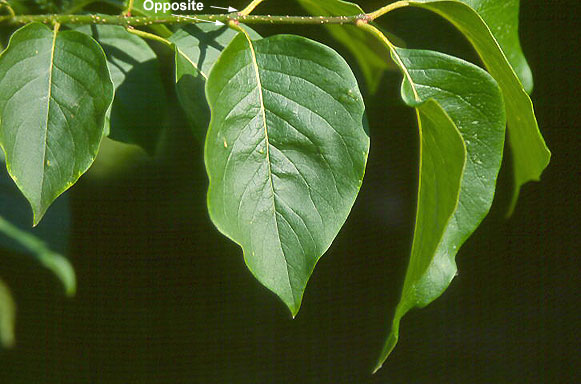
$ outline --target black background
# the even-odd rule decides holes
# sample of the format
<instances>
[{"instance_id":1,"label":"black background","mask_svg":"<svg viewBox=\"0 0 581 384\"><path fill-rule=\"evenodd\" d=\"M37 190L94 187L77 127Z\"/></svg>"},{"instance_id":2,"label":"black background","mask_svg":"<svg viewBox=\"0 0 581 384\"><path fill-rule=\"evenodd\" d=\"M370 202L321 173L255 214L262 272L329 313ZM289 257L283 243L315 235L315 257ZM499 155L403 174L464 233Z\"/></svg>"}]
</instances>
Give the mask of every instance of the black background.
<instances>
[{"instance_id":1,"label":"black background","mask_svg":"<svg viewBox=\"0 0 581 384\"><path fill-rule=\"evenodd\" d=\"M205 208L206 179L199 145L192 137L175 107L167 154L162 159L143 161L122 177L102 179L88 176L73 188L74 224L70 256L79 277L78 295L72 300L63 297L57 280L27 260L0 261L0 275L11 284L18 304L17 348L0 353L0 383L458 383L575 383L579 359L579 232L577 227L579 209L578 102L579 39L575 1L530 0L521 2L521 36L524 49L536 79L533 98L540 127L554 156L541 182L525 186L513 218L504 220L511 189L510 161L506 159L492 213L458 254L459 275L445 294L425 309L412 312L403 320L399 345L378 375L369 375L388 330L388 323L398 299L410 249L413 226L417 165L417 141L414 115L399 99L399 74L386 74L378 96L366 96L372 143L366 181L347 224L313 273L298 317L294 321L282 303L255 281L244 265L240 249L213 229ZM479 63L467 42L441 19L421 10L398 10L380 22L406 40L409 47L441 50ZM281 27L284 32L301 33L333 46L357 69L351 57L319 27ZM292 2L271 0L256 11L260 14L301 13ZM369 1L362 5L367 11L377 8L382 2ZM265 27L257 29L266 36L281 30ZM171 82L171 67L167 64L167 77Z\"/></svg>"}]
</instances>

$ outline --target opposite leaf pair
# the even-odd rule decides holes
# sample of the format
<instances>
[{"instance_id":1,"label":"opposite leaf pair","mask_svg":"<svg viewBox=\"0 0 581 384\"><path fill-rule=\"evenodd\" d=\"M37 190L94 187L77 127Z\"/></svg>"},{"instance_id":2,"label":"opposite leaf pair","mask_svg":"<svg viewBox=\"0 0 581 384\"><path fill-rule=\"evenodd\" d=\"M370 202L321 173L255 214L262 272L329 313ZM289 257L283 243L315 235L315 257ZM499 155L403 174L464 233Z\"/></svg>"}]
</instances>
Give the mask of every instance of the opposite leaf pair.
<instances>
[{"instance_id":1,"label":"opposite leaf pair","mask_svg":"<svg viewBox=\"0 0 581 384\"><path fill-rule=\"evenodd\" d=\"M229 44L208 76L198 66L200 57L193 60L187 54L193 52L186 44L190 35L182 31L175 36L178 94L185 105L191 99L193 108L187 108L189 117L204 126L206 102L199 88L205 85L213 115L206 141L206 162L210 179L208 202L211 217L221 230L243 245L248 265L258 279L280 296L293 313L297 313L305 286L317 260L329 246L345 221L361 185L369 146L369 139L363 127L364 106L355 78L346 62L334 50L299 36L280 36L253 41L246 32L238 34L229 31ZM96 156L102 136L106 133L114 85L119 89L128 79L114 74L125 74L123 62L116 64L114 50L123 48L124 39L114 33L127 33L116 27L78 28L96 38L107 48L110 71L119 81L111 82L105 56L98 43L86 34L75 31L60 31L58 24L53 31L43 25L31 24L17 31L0 59L0 69L4 74L0 86L1 143L6 155L6 163L10 174L33 207L35 225L39 222L51 203L86 171ZM222 31L206 30L209 37Z\"/></svg>"},{"instance_id":2,"label":"opposite leaf pair","mask_svg":"<svg viewBox=\"0 0 581 384\"><path fill-rule=\"evenodd\" d=\"M283 300L295 317L314 266L336 236L349 214L362 182L369 148L362 97L351 69L336 52L320 44L298 36L281 35L263 39L249 29L232 25L235 30L206 25L185 27L174 33L166 43L175 50L177 95L199 139L205 138L205 161L209 177L208 208L213 222L224 234L242 246L246 263L256 278ZM468 62L436 52L402 49L394 46L377 27L363 18L354 26L329 26L331 33L350 48L359 62L373 91L383 70L393 61L403 74L402 98L417 111L421 150L417 216L411 256L401 298L378 368L396 344L401 316L414 307L424 307L445 291L456 273L455 255L489 211L503 154L506 122L514 157L516 193L524 182L537 179L550 158L537 126L530 99L525 91L533 85L519 45L515 24L518 1L506 1L504 11L484 1L420 0L398 2L398 7L411 6L428 9L450 20L471 42L491 74ZM0 58L0 73L7 73L0 82L0 143L6 152L9 172L33 207L36 224L51 202L66 189L91 165L106 127L106 116L112 116L111 137L147 147L148 141L136 130L144 124L112 124L116 109L123 110L123 87L131 83L125 73L137 63L146 63L155 56L144 42L120 27L104 26L80 28L104 45L113 79L112 83L102 50L93 39L76 31L57 32L35 23L16 31L6 52ZM357 5L336 0L299 0L309 11L327 15L363 14ZM120 49L132 41L134 50L123 48L131 57L116 62ZM110 111L114 84L118 96ZM126 98L146 90L125 92ZM136 111L134 102L128 109L129 114ZM155 143L154 130L147 137ZM353 28L353 35L340 28Z\"/></svg>"},{"instance_id":3,"label":"opposite leaf pair","mask_svg":"<svg viewBox=\"0 0 581 384\"><path fill-rule=\"evenodd\" d=\"M473 232L488 212L494 195L496 178L502 158L505 124L508 119L509 137L512 150L515 183L514 193L510 210L514 209L521 186L529 181L538 180L549 161L550 154L539 131L531 101L526 92L532 91L532 75L521 49L518 34L519 0L413 0L396 2L368 15L372 20L395 9L407 7L416 7L429 10L447 19L472 43L493 78L482 70L461 60L434 52L406 50L395 47L376 26L362 22L358 25L383 41L404 76L402 96L409 106L416 107L420 129L421 156L417 214L412 253L400 301L392 323L392 328L376 367L379 369L397 342L401 317L413 307L423 307L439 297L450 283L456 273L455 256L460 247ZM361 55L362 50L373 48L373 42L358 34L348 35L335 31L336 26L329 26L331 33L351 50L364 70L371 90L375 88L382 68L375 65L377 55ZM356 14L360 9L357 5L339 0L297 0L310 12L323 12L329 15ZM464 145L464 156L458 159L459 143Z\"/></svg>"}]
</instances>

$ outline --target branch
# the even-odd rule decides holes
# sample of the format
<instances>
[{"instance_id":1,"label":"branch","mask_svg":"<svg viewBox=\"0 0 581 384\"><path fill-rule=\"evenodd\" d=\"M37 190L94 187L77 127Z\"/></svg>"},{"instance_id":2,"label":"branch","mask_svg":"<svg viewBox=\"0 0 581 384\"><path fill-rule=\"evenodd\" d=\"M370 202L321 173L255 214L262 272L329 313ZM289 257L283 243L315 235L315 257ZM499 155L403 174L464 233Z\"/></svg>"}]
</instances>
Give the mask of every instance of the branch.
<instances>
[{"instance_id":1,"label":"branch","mask_svg":"<svg viewBox=\"0 0 581 384\"><path fill-rule=\"evenodd\" d=\"M350 24L355 25L362 22L367 23L376 19L396 9L409 6L409 2L404 0L390 4L373 12L365 14L348 16L291 16L249 15L263 0L255 0L239 14L216 14L196 15L195 20L187 15L137 16L121 15L75 15L71 14L57 15L15 15L0 16L0 24L19 25L35 22L47 24L98 24L119 25L127 27L135 27L165 24L194 24L202 22L212 22L219 21L225 24L232 22L236 23L253 24L288 24L293 25ZM128 5L131 6L132 0Z\"/></svg>"},{"instance_id":2,"label":"branch","mask_svg":"<svg viewBox=\"0 0 581 384\"><path fill-rule=\"evenodd\" d=\"M247 24L321 24L356 24L358 20L367 19L366 15L328 17L320 16L272 16L217 14L210 14L206 15L196 15L197 20L192 19L187 16L173 16L169 15L146 17L128 17L117 15L36 15L0 16L0 24L11 25L21 25L33 22L37 22L47 24L59 23L64 24L74 24L78 25L87 24L103 24L139 27L140 26L148 26L158 24L194 24L202 22L211 22L220 21L226 24L231 21Z\"/></svg>"}]
</instances>

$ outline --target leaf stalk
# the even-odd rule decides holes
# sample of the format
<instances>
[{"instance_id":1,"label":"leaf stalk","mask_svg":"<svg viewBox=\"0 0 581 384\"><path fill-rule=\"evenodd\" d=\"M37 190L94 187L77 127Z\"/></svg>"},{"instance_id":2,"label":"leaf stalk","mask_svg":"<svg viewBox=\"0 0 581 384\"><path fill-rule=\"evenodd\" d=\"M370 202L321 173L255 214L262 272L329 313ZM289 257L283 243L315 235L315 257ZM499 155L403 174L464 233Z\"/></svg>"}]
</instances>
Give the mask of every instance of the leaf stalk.
<instances>
[{"instance_id":1,"label":"leaf stalk","mask_svg":"<svg viewBox=\"0 0 581 384\"><path fill-rule=\"evenodd\" d=\"M397 1L397 2L389 4L373 12L367 14L368 19L372 21L394 10L405 7L409 6L409 1Z\"/></svg>"},{"instance_id":2,"label":"leaf stalk","mask_svg":"<svg viewBox=\"0 0 581 384\"><path fill-rule=\"evenodd\" d=\"M168 40L162 37L155 34L135 29L131 27L127 27L129 28L126 28L128 32L143 38L158 42L173 49L173 44Z\"/></svg>"},{"instance_id":3,"label":"leaf stalk","mask_svg":"<svg viewBox=\"0 0 581 384\"><path fill-rule=\"evenodd\" d=\"M247 16L251 14L257 6L261 4L261 3L266 0L253 0L248 6L238 13L241 16Z\"/></svg>"},{"instance_id":4,"label":"leaf stalk","mask_svg":"<svg viewBox=\"0 0 581 384\"><path fill-rule=\"evenodd\" d=\"M13 9L9 3L5 0L0 0L0 8L6 8L11 17L15 17L16 15Z\"/></svg>"},{"instance_id":5,"label":"leaf stalk","mask_svg":"<svg viewBox=\"0 0 581 384\"><path fill-rule=\"evenodd\" d=\"M135 0L128 0L128 4L126 10L121 14L124 16L131 16L131 13L133 9L134 1Z\"/></svg>"}]
</instances>

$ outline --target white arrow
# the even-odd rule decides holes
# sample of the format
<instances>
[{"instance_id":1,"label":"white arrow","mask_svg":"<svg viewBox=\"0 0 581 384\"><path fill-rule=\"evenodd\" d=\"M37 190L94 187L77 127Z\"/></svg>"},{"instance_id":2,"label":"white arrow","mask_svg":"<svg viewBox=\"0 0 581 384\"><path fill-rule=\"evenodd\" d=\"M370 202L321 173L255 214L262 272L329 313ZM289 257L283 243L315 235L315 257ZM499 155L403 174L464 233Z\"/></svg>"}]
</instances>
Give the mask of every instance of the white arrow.
<instances>
[{"instance_id":1,"label":"white arrow","mask_svg":"<svg viewBox=\"0 0 581 384\"><path fill-rule=\"evenodd\" d=\"M214 6L210 6L210 8L225 10L226 10L230 13L234 12L238 12L239 11L235 8L230 6L226 8L224 7Z\"/></svg>"},{"instance_id":2,"label":"white arrow","mask_svg":"<svg viewBox=\"0 0 581 384\"><path fill-rule=\"evenodd\" d=\"M217 26L221 26L225 25L224 23L218 20L217 20L213 22L208 20L198 19L198 18L186 15L178 15L172 14L172 16L179 17L181 17L194 20L201 22L205 22L214 24Z\"/></svg>"}]
</instances>

